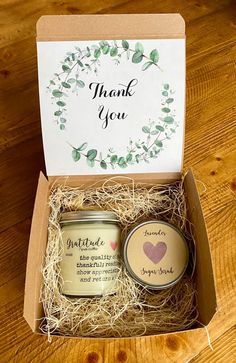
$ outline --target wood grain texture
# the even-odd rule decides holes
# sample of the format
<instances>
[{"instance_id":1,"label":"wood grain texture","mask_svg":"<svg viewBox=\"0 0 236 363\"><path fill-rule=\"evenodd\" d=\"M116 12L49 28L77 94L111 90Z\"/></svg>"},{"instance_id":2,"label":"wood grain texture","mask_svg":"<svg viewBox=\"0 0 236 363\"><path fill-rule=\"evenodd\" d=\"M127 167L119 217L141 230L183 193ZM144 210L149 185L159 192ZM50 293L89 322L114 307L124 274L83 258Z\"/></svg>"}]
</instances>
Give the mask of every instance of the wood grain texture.
<instances>
[{"instance_id":1,"label":"wood grain texture","mask_svg":"<svg viewBox=\"0 0 236 363\"><path fill-rule=\"evenodd\" d=\"M1 27L0 42L0 171L1 178L0 189L1 206L0 213L0 310L1 317L0 332L0 362L38 362L127 363L184 362L189 360L195 362L236 362L235 333L236 309L236 248L236 230L235 226L236 212L236 149L235 145L236 123L235 111L236 77L235 65L236 55L236 7L234 1L222 0L185 0L167 1L137 0L64 1L40 0L0 0L0 23ZM44 170L43 156L39 115L35 39L35 24L40 15L53 14L178 12L185 18L187 29L187 107L185 157L184 168L193 167L197 179L210 240L218 300L218 312L208 327L214 351L209 349L205 330L166 336L114 340L99 340L54 338L50 345L45 337L32 334L22 316L24 289L25 268L31 217L38 175L40 170Z\"/></svg>"},{"instance_id":2,"label":"wood grain texture","mask_svg":"<svg viewBox=\"0 0 236 363\"><path fill-rule=\"evenodd\" d=\"M192 360L193 363L197 362L198 363L203 363L208 362L209 354L210 356L210 362L212 363L225 362L235 362L236 360L236 330L234 326L233 328L228 331L215 341L214 345L214 349L210 354L210 348L208 347L203 350L197 357Z\"/></svg>"}]
</instances>

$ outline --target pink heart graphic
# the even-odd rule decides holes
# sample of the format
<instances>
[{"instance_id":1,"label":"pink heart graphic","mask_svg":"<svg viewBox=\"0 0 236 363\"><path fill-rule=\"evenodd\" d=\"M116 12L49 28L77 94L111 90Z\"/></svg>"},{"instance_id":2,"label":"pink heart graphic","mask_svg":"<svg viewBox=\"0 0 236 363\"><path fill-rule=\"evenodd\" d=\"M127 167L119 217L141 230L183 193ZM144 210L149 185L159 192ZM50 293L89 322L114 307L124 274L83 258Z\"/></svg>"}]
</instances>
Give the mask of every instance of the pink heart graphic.
<instances>
[{"instance_id":1,"label":"pink heart graphic","mask_svg":"<svg viewBox=\"0 0 236 363\"><path fill-rule=\"evenodd\" d=\"M113 250L114 252L118 246L118 243L113 241L110 241L110 245Z\"/></svg>"},{"instance_id":2,"label":"pink heart graphic","mask_svg":"<svg viewBox=\"0 0 236 363\"><path fill-rule=\"evenodd\" d=\"M143 250L145 254L152 262L156 264L161 261L161 260L164 256L166 254L167 248L165 242L158 242L155 246L150 242L145 242L143 245Z\"/></svg>"}]
</instances>

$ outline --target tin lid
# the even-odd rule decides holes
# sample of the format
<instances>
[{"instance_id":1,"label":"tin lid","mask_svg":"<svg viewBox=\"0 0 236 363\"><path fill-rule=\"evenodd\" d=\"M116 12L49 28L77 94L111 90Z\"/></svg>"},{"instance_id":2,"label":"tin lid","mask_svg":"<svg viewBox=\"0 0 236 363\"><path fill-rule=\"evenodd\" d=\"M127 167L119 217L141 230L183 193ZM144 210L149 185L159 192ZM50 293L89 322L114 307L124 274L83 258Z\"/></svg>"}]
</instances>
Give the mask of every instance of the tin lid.
<instances>
[{"instance_id":1,"label":"tin lid","mask_svg":"<svg viewBox=\"0 0 236 363\"><path fill-rule=\"evenodd\" d=\"M172 286L180 280L184 273L187 267L189 258L189 251L185 240L182 234L177 228L170 224L162 221L154 220L152 221L144 222L137 226L130 232L125 241L123 250L124 260L128 273L138 282L143 286L154 289L163 289Z\"/></svg>"},{"instance_id":2,"label":"tin lid","mask_svg":"<svg viewBox=\"0 0 236 363\"><path fill-rule=\"evenodd\" d=\"M61 219L60 223L64 223L83 222L91 222L96 221L113 222L117 223L119 221L115 213L110 211L99 211L101 210L92 211L87 211L67 212L61 214Z\"/></svg>"}]
</instances>

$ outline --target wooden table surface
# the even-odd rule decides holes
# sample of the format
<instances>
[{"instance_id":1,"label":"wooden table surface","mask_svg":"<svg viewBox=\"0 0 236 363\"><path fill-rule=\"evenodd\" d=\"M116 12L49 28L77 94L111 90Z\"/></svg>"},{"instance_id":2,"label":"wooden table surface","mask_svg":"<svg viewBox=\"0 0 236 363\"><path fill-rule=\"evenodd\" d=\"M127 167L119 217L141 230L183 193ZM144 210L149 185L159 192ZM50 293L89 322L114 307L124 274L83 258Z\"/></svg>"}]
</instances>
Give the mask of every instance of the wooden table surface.
<instances>
[{"instance_id":1,"label":"wooden table surface","mask_svg":"<svg viewBox=\"0 0 236 363\"><path fill-rule=\"evenodd\" d=\"M235 140L236 127L236 73L235 69L236 51L236 7L234 1L222 0L167 0L163 1L139 0L62 1L52 0L0 0L0 23L1 27L0 42L0 116L1 120L0 146L1 150L0 163L1 187L0 232L0 311L1 319L0 362L68 362L105 363L127 362L136 363L175 362L236 362L236 333L235 329L236 313L236 232L235 228L236 156ZM209 326L209 332L214 350L209 349L206 332L182 333L177 335L115 340L98 340L54 338L50 345L45 337L33 334L22 316L27 249L33 205L39 171L44 169L39 113L35 39L35 23L42 14L124 13L150 13L152 12L180 12L186 21L187 31L187 103L186 136L184 168L192 167L199 182L199 188L211 246L218 301L218 311Z\"/></svg>"}]
</instances>

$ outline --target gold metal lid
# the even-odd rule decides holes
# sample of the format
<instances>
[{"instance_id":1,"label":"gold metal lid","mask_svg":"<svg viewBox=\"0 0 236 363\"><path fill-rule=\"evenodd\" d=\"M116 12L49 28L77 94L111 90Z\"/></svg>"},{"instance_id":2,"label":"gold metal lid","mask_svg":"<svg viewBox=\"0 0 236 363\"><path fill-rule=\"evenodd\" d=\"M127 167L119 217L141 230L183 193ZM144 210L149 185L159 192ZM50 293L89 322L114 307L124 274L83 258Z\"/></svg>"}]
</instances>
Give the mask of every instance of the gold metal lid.
<instances>
[{"instance_id":1,"label":"gold metal lid","mask_svg":"<svg viewBox=\"0 0 236 363\"><path fill-rule=\"evenodd\" d=\"M119 220L115 213L111 211L93 210L94 211L89 210L88 211L84 211L68 212L62 213L60 223L64 223L83 222L94 222L98 221L105 222L113 222L118 224Z\"/></svg>"}]
</instances>

